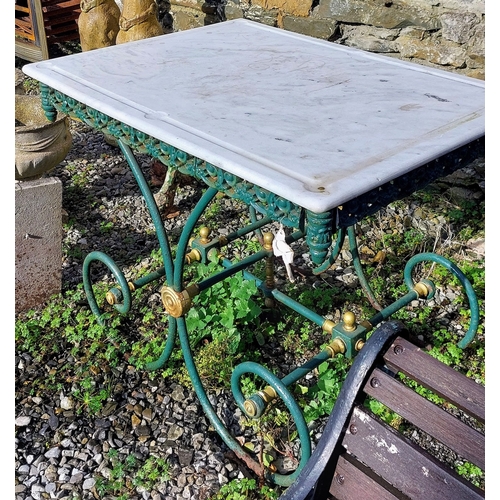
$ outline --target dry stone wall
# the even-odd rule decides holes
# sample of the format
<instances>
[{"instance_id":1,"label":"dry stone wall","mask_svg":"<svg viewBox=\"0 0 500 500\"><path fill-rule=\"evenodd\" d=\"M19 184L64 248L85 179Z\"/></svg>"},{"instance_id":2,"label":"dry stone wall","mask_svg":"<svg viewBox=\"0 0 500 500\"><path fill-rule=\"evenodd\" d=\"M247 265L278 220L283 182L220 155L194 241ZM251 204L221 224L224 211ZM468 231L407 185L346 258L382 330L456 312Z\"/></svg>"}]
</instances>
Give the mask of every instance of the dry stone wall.
<instances>
[{"instance_id":1,"label":"dry stone wall","mask_svg":"<svg viewBox=\"0 0 500 500\"><path fill-rule=\"evenodd\" d=\"M485 79L485 0L213 0L209 2L202 0L157 0L161 19L165 31L180 31L231 19L244 18L299 33L357 48L452 71L481 79Z\"/></svg>"}]
</instances>

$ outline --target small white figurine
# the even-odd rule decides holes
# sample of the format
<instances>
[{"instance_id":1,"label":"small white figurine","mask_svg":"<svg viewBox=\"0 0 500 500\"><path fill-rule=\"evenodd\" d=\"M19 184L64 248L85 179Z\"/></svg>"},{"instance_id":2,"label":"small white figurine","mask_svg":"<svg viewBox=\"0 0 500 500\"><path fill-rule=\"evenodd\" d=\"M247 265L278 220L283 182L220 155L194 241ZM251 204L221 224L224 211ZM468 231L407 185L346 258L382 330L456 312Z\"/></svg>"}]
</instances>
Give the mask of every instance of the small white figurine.
<instances>
[{"instance_id":1,"label":"small white figurine","mask_svg":"<svg viewBox=\"0 0 500 500\"><path fill-rule=\"evenodd\" d=\"M294 253L291 247L287 244L285 239L286 235L282 226L281 225L273 240L272 246L274 255L277 257L281 256L284 262L288 277L290 282L294 282L295 281L294 277L292 273L291 264L293 263L293 259Z\"/></svg>"}]
</instances>

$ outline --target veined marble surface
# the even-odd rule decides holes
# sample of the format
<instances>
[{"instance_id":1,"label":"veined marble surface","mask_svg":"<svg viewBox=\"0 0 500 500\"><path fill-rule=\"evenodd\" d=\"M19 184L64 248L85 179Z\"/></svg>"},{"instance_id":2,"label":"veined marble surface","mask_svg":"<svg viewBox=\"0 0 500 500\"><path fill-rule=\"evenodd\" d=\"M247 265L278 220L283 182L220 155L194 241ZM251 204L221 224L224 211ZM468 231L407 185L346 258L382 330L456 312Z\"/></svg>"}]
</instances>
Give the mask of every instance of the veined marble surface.
<instances>
[{"instance_id":1,"label":"veined marble surface","mask_svg":"<svg viewBox=\"0 0 500 500\"><path fill-rule=\"evenodd\" d=\"M239 19L217 24L25 65L23 72L81 102L156 138L271 191L314 212L324 212L485 134L485 85L482 81L354 49L245 20Z\"/></svg>"}]
</instances>

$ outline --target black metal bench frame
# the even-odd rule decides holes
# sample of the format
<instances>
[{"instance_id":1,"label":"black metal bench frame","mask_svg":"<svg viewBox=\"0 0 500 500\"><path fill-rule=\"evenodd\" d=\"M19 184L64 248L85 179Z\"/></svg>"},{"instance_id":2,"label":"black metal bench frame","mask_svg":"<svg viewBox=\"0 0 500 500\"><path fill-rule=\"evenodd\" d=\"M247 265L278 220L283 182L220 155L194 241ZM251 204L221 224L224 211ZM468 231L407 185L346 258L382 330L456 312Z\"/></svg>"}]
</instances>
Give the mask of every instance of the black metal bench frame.
<instances>
[{"instance_id":1,"label":"black metal bench frame","mask_svg":"<svg viewBox=\"0 0 500 500\"><path fill-rule=\"evenodd\" d=\"M449 464L441 461L417 444L370 412L364 404L368 397L376 399L462 459L485 470L485 387L441 362L407 340L407 333L403 323L390 320L375 331L355 359L321 438L310 459L292 486L282 495L281 500L370 500L418 499L433 500L471 500L484 498L485 492L457 474ZM434 393L448 403L435 404L415 392L395 376L400 372ZM444 410L445 406L453 408L452 412Z\"/></svg>"}]
</instances>

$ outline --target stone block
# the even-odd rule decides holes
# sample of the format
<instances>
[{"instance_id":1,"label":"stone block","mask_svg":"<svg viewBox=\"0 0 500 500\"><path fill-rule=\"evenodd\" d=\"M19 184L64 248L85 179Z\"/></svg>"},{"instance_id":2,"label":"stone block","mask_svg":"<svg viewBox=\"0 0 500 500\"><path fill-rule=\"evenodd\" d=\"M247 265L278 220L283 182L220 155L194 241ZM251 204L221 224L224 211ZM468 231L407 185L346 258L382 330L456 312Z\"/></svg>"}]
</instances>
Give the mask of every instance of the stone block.
<instances>
[{"instance_id":1,"label":"stone block","mask_svg":"<svg viewBox=\"0 0 500 500\"><path fill-rule=\"evenodd\" d=\"M278 9L284 13L304 17L309 15L313 3L312 0L305 1L303 0L253 0L252 3L253 6L259 6L266 10Z\"/></svg>"},{"instance_id":2,"label":"stone block","mask_svg":"<svg viewBox=\"0 0 500 500\"><path fill-rule=\"evenodd\" d=\"M180 8L185 7L185 8L197 10L209 14L215 14L216 9L215 6L208 3L204 0L171 0L170 5L172 9L176 7Z\"/></svg>"},{"instance_id":3,"label":"stone block","mask_svg":"<svg viewBox=\"0 0 500 500\"><path fill-rule=\"evenodd\" d=\"M466 50L460 45L442 39L435 39L429 36L420 38L415 36L415 31L409 30L397 38L397 43L401 57L411 59L418 59L442 66L448 66L452 68L461 68L465 67Z\"/></svg>"},{"instance_id":4,"label":"stone block","mask_svg":"<svg viewBox=\"0 0 500 500\"><path fill-rule=\"evenodd\" d=\"M171 10L171 14L173 18L173 23L174 31L183 31L208 25L213 24L218 21L213 15L207 14L202 11L194 9L172 5Z\"/></svg>"},{"instance_id":5,"label":"stone block","mask_svg":"<svg viewBox=\"0 0 500 500\"><path fill-rule=\"evenodd\" d=\"M321 0L318 6L315 10L315 15L322 18L331 18L347 23L366 24L378 27L391 29L396 28L401 28L409 26L418 26L430 30L438 29L441 27L438 19L436 19L431 6L418 3L407 2L403 0L385 1L387 0L374 0L370 1L362 0L350 0L347 2L344 0Z\"/></svg>"},{"instance_id":6,"label":"stone block","mask_svg":"<svg viewBox=\"0 0 500 500\"><path fill-rule=\"evenodd\" d=\"M229 4L227 4L224 9L225 16L227 20L239 19L244 17L244 11L241 7L236 5L233 3Z\"/></svg>"},{"instance_id":7,"label":"stone block","mask_svg":"<svg viewBox=\"0 0 500 500\"><path fill-rule=\"evenodd\" d=\"M32 180L16 181L15 188L15 309L16 313L38 306L55 294L60 293L62 280L62 184L59 179L51 177Z\"/></svg>"},{"instance_id":8,"label":"stone block","mask_svg":"<svg viewBox=\"0 0 500 500\"><path fill-rule=\"evenodd\" d=\"M480 23L480 18L474 14L468 13L449 12L442 15L440 18L442 25L442 35L444 39L461 44L467 43L472 38L475 28Z\"/></svg>"},{"instance_id":9,"label":"stone block","mask_svg":"<svg viewBox=\"0 0 500 500\"><path fill-rule=\"evenodd\" d=\"M334 33L336 29L336 23L334 20L324 19L316 19L309 17L300 17L286 15L282 17L282 28L286 30L310 36L321 39L329 39Z\"/></svg>"}]
</instances>

